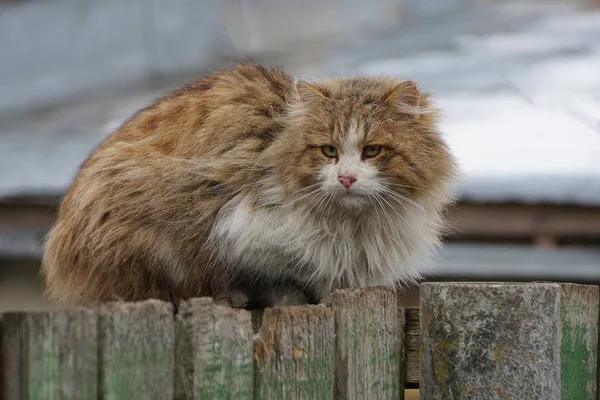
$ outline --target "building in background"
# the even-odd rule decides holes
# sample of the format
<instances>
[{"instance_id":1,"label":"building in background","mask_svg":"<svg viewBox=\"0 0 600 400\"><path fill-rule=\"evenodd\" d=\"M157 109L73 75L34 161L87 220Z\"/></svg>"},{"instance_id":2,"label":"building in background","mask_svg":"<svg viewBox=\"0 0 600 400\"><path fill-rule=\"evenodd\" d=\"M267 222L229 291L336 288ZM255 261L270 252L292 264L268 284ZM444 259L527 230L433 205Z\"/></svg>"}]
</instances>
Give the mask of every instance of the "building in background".
<instances>
[{"instance_id":1,"label":"building in background","mask_svg":"<svg viewBox=\"0 0 600 400\"><path fill-rule=\"evenodd\" d=\"M293 2L242 1L170 2L108 1L21 1L0 3L0 113L0 310L44 307L38 273L43 239L56 217L57 204L85 155L132 113L174 87L209 70L246 58L277 62L305 77L366 74L391 74L413 79L432 92L443 111L443 129L466 174L457 187L461 199L448 215L453 231L427 278L433 279L563 280L600 283L600 87L600 11L575 3L561 4L526 1L481 2L461 0L419 1L331 2L325 10L317 0L302 3L306 8L296 10ZM414 304L414 292L408 293L407 302Z\"/></svg>"}]
</instances>

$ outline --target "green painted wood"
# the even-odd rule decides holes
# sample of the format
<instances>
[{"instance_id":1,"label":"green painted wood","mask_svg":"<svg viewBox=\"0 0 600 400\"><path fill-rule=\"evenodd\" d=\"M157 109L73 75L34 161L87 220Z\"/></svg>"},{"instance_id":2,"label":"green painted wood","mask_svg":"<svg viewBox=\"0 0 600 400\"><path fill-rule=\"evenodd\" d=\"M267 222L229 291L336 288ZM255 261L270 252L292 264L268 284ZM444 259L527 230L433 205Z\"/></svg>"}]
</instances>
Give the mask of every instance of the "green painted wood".
<instances>
[{"instance_id":1,"label":"green painted wood","mask_svg":"<svg viewBox=\"0 0 600 400\"><path fill-rule=\"evenodd\" d=\"M597 392L598 329L598 312L599 296L598 287L594 286L569 284L561 284L561 305L560 312L561 334L561 400L596 400Z\"/></svg>"},{"instance_id":2,"label":"green painted wood","mask_svg":"<svg viewBox=\"0 0 600 400\"><path fill-rule=\"evenodd\" d=\"M100 307L100 389L105 400L121 399L136 400L161 400L174 398L174 313L173 304L155 300L134 303L110 303Z\"/></svg>"},{"instance_id":3,"label":"green painted wood","mask_svg":"<svg viewBox=\"0 0 600 400\"><path fill-rule=\"evenodd\" d=\"M423 356L420 389L423 398L506 399L596 399L597 359L598 286L546 283L449 283L426 283L421 286L421 335Z\"/></svg>"},{"instance_id":4,"label":"green painted wood","mask_svg":"<svg viewBox=\"0 0 600 400\"><path fill-rule=\"evenodd\" d=\"M276 307L265 310L259 334L255 342L255 399L271 400L276 399L334 399L334 363L335 341L334 318L332 311L323 305L311 305L292 307Z\"/></svg>"},{"instance_id":5,"label":"green painted wood","mask_svg":"<svg viewBox=\"0 0 600 400\"><path fill-rule=\"evenodd\" d=\"M397 295L394 289L371 288L367 289L356 289L338 290L331 294L329 305L335 315L336 359L335 399L398 399L400 394L404 389L404 378L400 383L400 339L403 335L403 326L399 328L398 306Z\"/></svg>"},{"instance_id":6,"label":"green painted wood","mask_svg":"<svg viewBox=\"0 0 600 400\"><path fill-rule=\"evenodd\" d=\"M2 352L4 359L3 377L4 387L3 399L96 399L98 391L97 380L97 356L98 352L97 331L97 313L93 310L83 309L28 313L8 313L4 315L4 335Z\"/></svg>"},{"instance_id":7,"label":"green painted wood","mask_svg":"<svg viewBox=\"0 0 600 400\"><path fill-rule=\"evenodd\" d=\"M58 370L59 380L59 391L60 399L87 399L92 400L97 398L98 386L98 310L80 308L51 313L56 334L55 338L59 344L59 366Z\"/></svg>"},{"instance_id":8,"label":"green painted wood","mask_svg":"<svg viewBox=\"0 0 600 400\"><path fill-rule=\"evenodd\" d=\"M27 368L28 396L31 399L51 399L59 397L59 343L52 325L52 316L47 313L26 314L25 319L27 325L26 344L25 346L26 350L24 360Z\"/></svg>"},{"instance_id":9,"label":"green painted wood","mask_svg":"<svg viewBox=\"0 0 600 400\"><path fill-rule=\"evenodd\" d=\"M251 315L249 311L215 305L211 298L200 298L182 302L179 308L176 320L176 399L252 399L254 384L254 348Z\"/></svg>"}]
</instances>

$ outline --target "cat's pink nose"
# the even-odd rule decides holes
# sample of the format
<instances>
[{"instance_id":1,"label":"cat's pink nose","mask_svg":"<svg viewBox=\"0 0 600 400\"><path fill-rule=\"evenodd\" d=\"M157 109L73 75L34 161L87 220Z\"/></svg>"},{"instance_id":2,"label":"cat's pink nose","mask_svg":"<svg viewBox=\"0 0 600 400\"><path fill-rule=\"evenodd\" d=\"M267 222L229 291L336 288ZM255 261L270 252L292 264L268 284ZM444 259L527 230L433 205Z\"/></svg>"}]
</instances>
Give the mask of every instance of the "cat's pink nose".
<instances>
[{"instance_id":1,"label":"cat's pink nose","mask_svg":"<svg viewBox=\"0 0 600 400\"><path fill-rule=\"evenodd\" d=\"M356 176L345 174L338 174L338 181L348 190L357 179Z\"/></svg>"}]
</instances>

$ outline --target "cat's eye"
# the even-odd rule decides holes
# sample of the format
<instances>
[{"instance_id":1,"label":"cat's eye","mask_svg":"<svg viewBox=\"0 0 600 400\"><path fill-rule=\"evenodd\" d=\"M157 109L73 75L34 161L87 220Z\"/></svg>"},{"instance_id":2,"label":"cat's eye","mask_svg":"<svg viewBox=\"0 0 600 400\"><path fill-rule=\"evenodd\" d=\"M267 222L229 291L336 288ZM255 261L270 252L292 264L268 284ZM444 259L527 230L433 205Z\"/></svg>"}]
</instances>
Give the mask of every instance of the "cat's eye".
<instances>
[{"instance_id":1,"label":"cat's eye","mask_svg":"<svg viewBox=\"0 0 600 400\"><path fill-rule=\"evenodd\" d=\"M338 152L335 146L331 145L325 145L321 147L321 148L324 155L330 158L334 158L338 156Z\"/></svg>"},{"instance_id":2,"label":"cat's eye","mask_svg":"<svg viewBox=\"0 0 600 400\"><path fill-rule=\"evenodd\" d=\"M363 148L363 152L362 153L363 157L367 158L371 158L376 156L380 153L381 149L381 146L375 145L368 145Z\"/></svg>"}]
</instances>

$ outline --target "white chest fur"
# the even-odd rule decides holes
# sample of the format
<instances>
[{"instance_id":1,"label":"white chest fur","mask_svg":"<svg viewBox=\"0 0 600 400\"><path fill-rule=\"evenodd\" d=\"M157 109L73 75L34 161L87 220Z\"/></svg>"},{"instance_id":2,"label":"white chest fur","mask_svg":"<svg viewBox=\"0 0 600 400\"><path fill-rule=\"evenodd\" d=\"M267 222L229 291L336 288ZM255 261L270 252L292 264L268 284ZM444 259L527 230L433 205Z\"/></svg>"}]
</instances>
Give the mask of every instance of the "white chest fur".
<instances>
[{"instance_id":1,"label":"white chest fur","mask_svg":"<svg viewBox=\"0 0 600 400\"><path fill-rule=\"evenodd\" d=\"M422 207L408 205L401 209L391 209L358 217L328 219L326 215L317 218L302 207L283 206L251 209L244 198L235 198L221 212L212 231L211 244L218 258L234 269L242 269L248 273L276 278L292 277L309 285L313 283L325 284L328 289L339 287L359 287L396 284L411 281L419 277L421 271L420 262L438 243L436 224L440 221Z\"/></svg>"}]
</instances>

